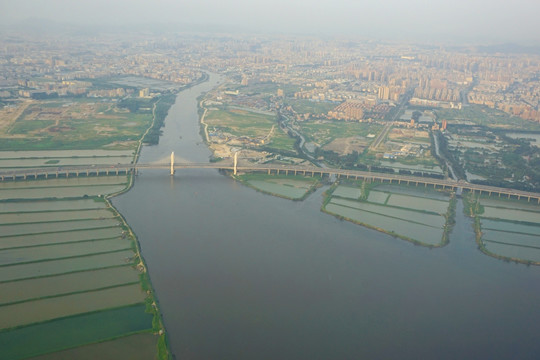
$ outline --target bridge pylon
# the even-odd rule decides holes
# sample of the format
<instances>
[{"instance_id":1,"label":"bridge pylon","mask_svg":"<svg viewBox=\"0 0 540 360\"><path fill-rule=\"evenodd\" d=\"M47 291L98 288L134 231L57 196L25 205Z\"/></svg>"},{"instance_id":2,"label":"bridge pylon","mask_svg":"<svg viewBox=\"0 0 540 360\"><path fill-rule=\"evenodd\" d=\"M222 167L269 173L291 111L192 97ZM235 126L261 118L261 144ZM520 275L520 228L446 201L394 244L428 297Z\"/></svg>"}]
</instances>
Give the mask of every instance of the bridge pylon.
<instances>
[{"instance_id":1,"label":"bridge pylon","mask_svg":"<svg viewBox=\"0 0 540 360\"><path fill-rule=\"evenodd\" d=\"M234 157L233 170L233 174L236 175L237 173L237 163L238 153L240 151L237 151L236 153L235 151Z\"/></svg>"},{"instance_id":2,"label":"bridge pylon","mask_svg":"<svg viewBox=\"0 0 540 360\"><path fill-rule=\"evenodd\" d=\"M174 152L175 151L171 152L171 156L170 171L170 175L173 176L175 172L174 167Z\"/></svg>"}]
</instances>

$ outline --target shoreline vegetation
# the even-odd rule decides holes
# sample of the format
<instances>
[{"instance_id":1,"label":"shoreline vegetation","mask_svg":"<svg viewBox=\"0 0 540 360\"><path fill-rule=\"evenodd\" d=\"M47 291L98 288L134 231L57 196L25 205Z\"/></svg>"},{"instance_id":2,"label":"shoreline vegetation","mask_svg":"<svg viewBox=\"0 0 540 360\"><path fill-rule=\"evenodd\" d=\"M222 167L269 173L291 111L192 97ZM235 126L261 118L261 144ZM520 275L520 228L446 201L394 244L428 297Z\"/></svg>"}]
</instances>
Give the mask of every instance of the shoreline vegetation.
<instances>
[{"instance_id":1,"label":"shoreline vegetation","mask_svg":"<svg viewBox=\"0 0 540 360\"><path fill-rule=\"evenodd\" d=\"M80 278L98 271L108 273L120 268L131 268L129 278L123 282L97 286L83 283L76 290L65 292L48 292L41 296L37 288L13 301L0 304L0 310L7 311L13 307L41 305L51 301L58 303L70 297L81 297L82 304L73 312L56 311L41 320L30 315L0 329L0 345L3 355L10 359L24 359L36 356L47 358L61 352L69 351L76 354L101 344L114 351L115 346L135 348L148 355L152 346L152 357L163 360L172 358L157 296L153 288L141 250L139 240L123 216L112 204L111 199L130 190L134 184L135 174L131 173L127 176L123 175L111 185L97 184L100 177L80 183L75 179L57 179L65 182L70 192L59 197L48 193L51 188L66 188L60 184L49 184L46 179L36 179L26 186L2 189L5 191L23 191L22 195L12 194L0 201L0 213L24 217L22 221L16 218L0 225L5 229L14 229L12 235L4 234L0 240L4 240L1 250L12 252L30 251L34 255L26 261L4 263L1 268L6 271L0 280L0 287L21 286L29 281L45 282L70 276ZM143 143L148 144L148 134L159 134L164 120L177 95L164 94L168 101L157 99L152 108L152 121L129 155L135 163L139 158ZM91 209L105 211L104 215L61 220L56 213L82 213ZM42 332L49 334L47 344L30 343L23 346L20 342L22 337L41 338ZM82 223L86 221L88 226L68 228L54 228L55 224ZM72 155L64 159L78 159L91 161L95 156L77 156L76 149ZM44 166L59 162L53 155L43 157ZM27 198L25 191L29 187L40 193L34 198ZM100 249L87 252L83 250L94 244ZM106 296L118 290L118 295L114 301ZM111 331L104 333L100 330L105 326L111 327ZM33 240L18 244L13 241L29 239ZM52 224L50 230L45 231L40 228ZM24 268L26 273L16 274L19 268ZM74 329L80 329L77 336L71 334ZM98 189L93 194L88 192L92 188ZM98 304L94 305L92 299L99 299ZM40 220L39 216L45 216L48 220ZM98 231L112 234L98 235ZM76 235L84 233L92 234L88 236ZM74 246L81 249L74 253ZM64 252L56 254L57 248ZM206 80L204 75L199 82ZM36 269L46 267L45 271ZM137 291L129 286L136 286Z\"/></svg>"},{"instance_id":2,"label":"shoreline vegetation","mask_svg":"<svg viewBox=\"0 0 540 360\"><path fill-rule=\"evenodd\" d=\"M133 187L135 179L135 175L132 171L128 177L128 182L125 188L115 193L106 195L104 199L109 207L113 210L121 220L126 231L128 231L134 242L136 256L139 260L137 267L140 272L140 283L143 290L148 295L145 300L146 312L153 315L152 322L152 332L159 335L157 346L157 359L162 360L167 360L172 359L166 331L159 308L159 301L156 293L152 285L150 277L148 273L146 264L142 255L138 238L123 216L113 205L109 199L120 195L128 191ZM161 129L170 109L174 105L178 93L183 90L190 88L207 80L209 76L204 72L202 77L194 83L187 86L171 94L166 95L164 102L160 103L160 98L154 105L152 122L148 128L139 140L137 148L133 158L133 164L137 163L141 153L143 145L151 146L159 144L159 138L161 134ZM158 108L162 103L163 105Z\"/></svg>"}]
</instances>

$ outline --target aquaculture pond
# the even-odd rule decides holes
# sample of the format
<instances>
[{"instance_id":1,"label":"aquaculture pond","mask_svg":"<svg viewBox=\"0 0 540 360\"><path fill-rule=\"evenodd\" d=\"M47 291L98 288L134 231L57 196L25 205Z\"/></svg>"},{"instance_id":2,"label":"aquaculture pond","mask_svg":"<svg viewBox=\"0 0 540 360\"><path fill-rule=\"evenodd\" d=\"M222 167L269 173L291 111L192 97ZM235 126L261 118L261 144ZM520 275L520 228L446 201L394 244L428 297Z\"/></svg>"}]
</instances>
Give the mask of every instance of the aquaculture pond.
<instances>
[{"instance_id":1,"label":"aquaculture pond","mask_svg":"<svg viewBox=\"0 0 540 360\"><path fill-rule=\"evenodd\" d=\"M469 194L468 200L471 206L469 210L478 220L475 227L479 246L487 253L496 257L501 257L505 259L529 263L529 262L540 263L540 206L525 200L506 199L495 197L475 197Z\"/></svg>"},{"instance_id":2,"label":"aquaculture pond","mask_svg":"<svg viewBox=\"0 0 540 360\"><path fill-rule=\"evenodd\" d=\"M159 322L151 323L157 309L144 304L150 300L144 266L138 254L136 240L123 220L103 196L121 191L128 185L128 176L117 175L23 180L0 182L0 293L4 294L0 299L0 359L23 359L40 354L51 353L50 358L62 358L53 352L73 347L64 356L75 358L118 358L118 354L134 354L134 349L148 358L155 357L159 336L151 331L158 331ZM92 156L92 152L74 152L43 152L0 152L0 167L43 166L74 164L113 164L120 161L126 163L132 160L133 152L96 152L103 157ZM77 346L104 341L100 347L84 349ZM137 354L129 358L143 358ZM29 157L17 159L16 155Z\"/></svg>"},{"instance_id":3,"label":"aquaculture pond","mask_svg":"<svg viewBox=\"0 0 540 360\"><path fill-rule=\"evenodd\" d=\"M289 199L297 200L302 199L310 193L318 183L318 180L313 178L300 176L289 177L279 176L270 176L259 174L254 175L244 175L239 177L240 180L244 182L249 186L257 190L273 195Z\"/></svg>"},{"instance_id":4,"label":"aquaculture pond","mask_svg":"<svg viewBox=\"0 0 540 360\"><path fill-rule=\"evenodd\" d=\"M329 191L328 198L323 206L323 210L334 215L371 228L394 235L421 245L430 246L439 246L445 244L450 219L454 204L452 200L453 194L446 192L436 192L421 188L408 186L392 186L372 184L367 185L357 184L353 186L349 185L345 186L341 184ZM369 193L362 196L362 190Z\"/></svg>"}]
</instances>

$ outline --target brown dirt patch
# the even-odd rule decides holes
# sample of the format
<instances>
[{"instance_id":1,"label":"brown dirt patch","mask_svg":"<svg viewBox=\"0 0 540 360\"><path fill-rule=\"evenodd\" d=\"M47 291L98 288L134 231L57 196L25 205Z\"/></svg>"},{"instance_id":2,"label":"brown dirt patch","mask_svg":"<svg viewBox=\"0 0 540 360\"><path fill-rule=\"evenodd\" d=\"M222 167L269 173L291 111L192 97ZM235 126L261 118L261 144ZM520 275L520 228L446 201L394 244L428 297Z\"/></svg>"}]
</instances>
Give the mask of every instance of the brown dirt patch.
<instances>
[{"instance_id":1,"label":"brown dirt patch","mask_svg":"<svg viewBox=\"0 0 540 360\"><path fill-rule=\"evenodd\" d=\"M367 140L356 137L349 137L347 138L341 138L335 139L331 142L323 147L324 151L325 150L333 151L341 155L346 155L351 153L356 150L359 153L363 152L368 145Z\"/></svg>"}]
</instances>

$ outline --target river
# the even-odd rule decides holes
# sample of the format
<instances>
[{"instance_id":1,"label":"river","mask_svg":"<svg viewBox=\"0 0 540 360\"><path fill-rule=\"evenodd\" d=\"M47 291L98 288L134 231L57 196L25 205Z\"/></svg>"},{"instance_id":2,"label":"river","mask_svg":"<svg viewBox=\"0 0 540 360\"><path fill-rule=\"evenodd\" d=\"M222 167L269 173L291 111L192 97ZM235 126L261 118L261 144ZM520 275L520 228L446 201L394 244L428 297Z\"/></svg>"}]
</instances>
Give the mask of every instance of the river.
<instances>
[{"instance_id":1,"label":"river","mask_svg":"<svg viewBox=\"0 0 540 360\"><path fill-rule=\"evenodd\" d=\"M354 224L339 220L320 211L322 189L301 203L258 193L213 170L180 170L173 178L165 171L146 170L137 177L133 189L112 200L137 234L160 305L173 354L178 359L477 359L536 359L540 353L540 343L537 336L540 332L540 268L503 262L484 255L476 249L471 221L462 215L462 203L458 203L456 224L447 247L430 250ZM199 137L196 98L216 85L220 78L212 74L209 81L180 93L167 118L159 145L143 148L140 162L167 159L173 150L176 157L188 161L206 161L211 154Z\"/></svg>"}]
</instances>

